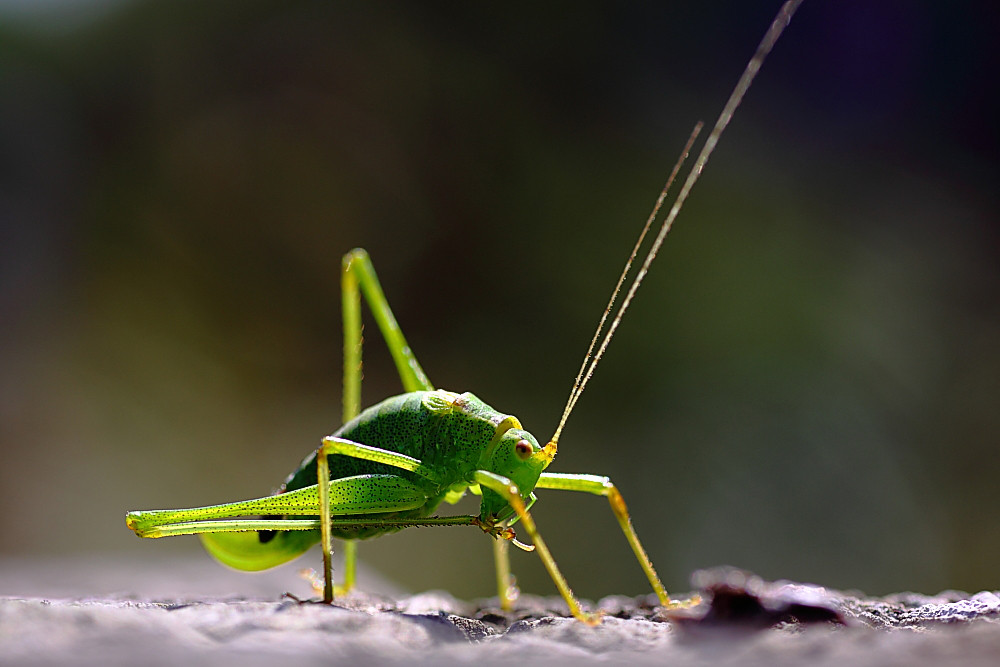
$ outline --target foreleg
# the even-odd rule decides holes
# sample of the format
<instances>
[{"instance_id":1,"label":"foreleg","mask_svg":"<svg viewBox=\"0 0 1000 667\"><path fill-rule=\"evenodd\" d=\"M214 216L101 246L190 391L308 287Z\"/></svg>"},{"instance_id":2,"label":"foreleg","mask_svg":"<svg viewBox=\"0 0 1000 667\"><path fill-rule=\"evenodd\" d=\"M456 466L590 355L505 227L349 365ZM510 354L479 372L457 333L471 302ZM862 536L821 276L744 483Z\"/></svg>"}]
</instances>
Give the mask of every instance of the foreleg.
<instances>
[{"instance_id":1,"label":"foreleg","mask_svg":"<svg viewBox=\"0 0 1000 667\"><path fill-rule=\"evenodd\" d=\"M615 516L628 542L659 600L661 605L669 607L673 604L642 545L632 524L628 510L622 495L608 477L585 474L543 473L535 486L536 489L556 489L583 492L606 497Z\"/></svg>"}]
</instances>

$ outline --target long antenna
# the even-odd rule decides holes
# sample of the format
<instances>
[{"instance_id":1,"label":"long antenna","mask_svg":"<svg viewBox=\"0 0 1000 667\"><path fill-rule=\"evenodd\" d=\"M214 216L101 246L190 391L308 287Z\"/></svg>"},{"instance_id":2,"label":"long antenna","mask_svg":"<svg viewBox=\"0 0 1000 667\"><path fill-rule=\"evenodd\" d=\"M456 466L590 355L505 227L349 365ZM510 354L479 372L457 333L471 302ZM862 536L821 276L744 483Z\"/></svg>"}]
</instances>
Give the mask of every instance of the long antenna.
<instances>
[{"instance_id":1,"label":"long antenna","mask_svg":"<svg viewBox=\"0 0 1000 667\"><path fill-rule=\"evenodd\" d=\"M650 214L628 258L599 321L597 328L586 353L570 393L560 426L556 433L556 437L568 415L572 410L586 383L586 379L593 371L592 367L588 374L588 365L605 323L647 233L658 215L666 196L704 125L700 120L695 126L687 142L658 197Z\"/></svg>"},{"instance_id":2,"label":"long antenna","mask_svg":"<svg viewBox=\"0 0 1000 667\"><path fill-rule=\"evenodd\" d=\"M701 127L700 122L696 127L659 198L620 277L607 307L602 315L555 432L545 449L549 459L555 456L558 440L569 416L598 364L657 253L693 186L701 174L723 131L727 126L765 59L803 0L788 0L779 11L737 83L705 143L663 223L600 345L595 354L590 355L639 248L652 221L657 214L664 197Z\"/></svg>"}]
</instances>

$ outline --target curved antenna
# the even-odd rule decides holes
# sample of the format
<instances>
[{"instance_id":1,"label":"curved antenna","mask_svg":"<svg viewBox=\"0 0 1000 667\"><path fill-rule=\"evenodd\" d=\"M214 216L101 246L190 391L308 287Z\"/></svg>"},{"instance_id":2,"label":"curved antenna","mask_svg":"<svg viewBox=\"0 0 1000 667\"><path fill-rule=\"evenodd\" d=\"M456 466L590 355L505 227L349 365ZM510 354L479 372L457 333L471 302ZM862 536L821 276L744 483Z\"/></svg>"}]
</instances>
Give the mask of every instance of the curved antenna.
<instances>
[{"instance_id":1,"label":"curved antenna","mask_svg":"<svg viewBox=\"0 0 1000 667\"><path fill-rule=\"evenodd\" d=\"M591 358L591 353L638 249L643 240L652 220L657 214L663 198L701 126L698 124L657 202L652 215L646 224L618 282L607 307L599 322L598 327L576 379L556 430L545 449L550 458L555 456L558 440L568 418L607 347L665 238L692 188L702 172L722 133L729 123L765 59L803 0L788 0L779 11L738 81L696 160L663 223L600 345Z\"/></svg>"}]
</instances>

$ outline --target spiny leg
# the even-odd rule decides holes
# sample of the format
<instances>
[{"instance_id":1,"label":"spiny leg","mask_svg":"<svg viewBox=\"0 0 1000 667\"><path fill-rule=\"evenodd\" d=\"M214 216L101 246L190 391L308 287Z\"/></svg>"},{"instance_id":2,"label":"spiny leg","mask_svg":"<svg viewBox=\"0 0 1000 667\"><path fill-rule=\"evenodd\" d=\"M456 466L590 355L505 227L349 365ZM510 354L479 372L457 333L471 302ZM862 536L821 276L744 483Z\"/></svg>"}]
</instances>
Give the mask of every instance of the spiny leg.
<instances>
[{"instance_id":1,"label":"spiny leg","mask_svg":"<svg viewBox=\"0 0 1000 667\"><path fill-rule=\"evenodd\" d=\"M436 474L417 459L391 451L365 445L341 438L331 436L324 438L323 443L317 451L317 465L319 512L321 517L331 517L331 506L329 494L330 485L323 482L330 479L328 455L337 454L381 463L412 472L432 482L437 482ZM334 586L332 576L332 527L328 521L323 521L321 527L321 542L323 553L324 577L324 601L328 603L334 599ZM342 592L348 591L353 583L353 578L356 567L356 547L352 546L345 551L345 583ZM349 570L350 578L346 575Z\"/></svg>"},{"instance_id":2,"label":"spiny leg","mask_svg":"<svg viewBox=\"0 0 1000 667\"><path fill-rule=\"evenodd\" d=\"M556 489L583 492L606 497L615 516L627 540L661 604L666 607L686 606L686 603L677 603L672 601L666 591L636 533L622 495L608 477L585 474L543 473L536 484L535 489Z\"/></svg>"},{"instance_id":3,"label":"spiny leg","mask_svg":"<svg viewBox=\"0 0 1000 667\"><path fill-rule=\"evenodd\" d=\"M344 422L351 420L360 412L360 401L362 329L360 315L360 296L363 294L395 363L405 391L410 392L422 390L429 391L434 389L409 346L390 308L380 285L372 263L366 251L357 247L343 257L342 284L344 335Z\"/></svg>"},{"instance_id":4,"label":"spiny leg","mask_svg":"<svg viewBox=\"0 0 1000 667\"><path fill-rule=\"evenodd\" d=\"M323 524L356 530L370 528L396 529L412 527L475 526L502 542L514 539L514 532L502 525L485 524L475 515L406 519L395 517L379 517L378 513L393 513L419 508L428 500L422 489L405 478L394 475L361 475L331 480L328 485L332 490L331 519L320 521L317 486L310 486L282 494L218 505L186 509L140 511L127 513L127 524L139 537L154 538L183 535L199 535L211 554L226 565L247 571L256 571L273 567L299 556L317 541L316 534ZM275 550L275 539L264 543L259 540L259 531L275 531L287 544ZM261 519L260 514L311 515L316 518ZM346 569L346 581L353 581L354 573ZM347 540L346 545L353 545L355 540Z\"/></svg>"},{"instance_id":5,"label":"spiny leg","mask_svg":"<svg viewBox=\"0 0 1000 667\"><path fill-rule=\"evenodd\" d=\"M317 452L317 474L319 482L319 496L320 516L330 516L330 504L326 485L321 482L329 479L328 455L338 454L385 464L413 472L431 481L437 481L434 472L416 459L394 452L364 445L340 438L331 436L323 439L323 443ZM332 577L332 547L332 528L329 522L323 522L321 529L321 543L323 547L324 579L324 602L332 602L335 593ZM353 586L356 567L356 545L352 540L345 549L345 579L341 592L346 593Z\"/></svg>"},{"instance_id":6,"label":"spiny leg","mask_svg":"<svg viewBox=\"0 0 1000 667\"><path fill-rule=\"evenodd\" d=\"M321 526L315 485L289 493L226 504L187 509L139 511L127 513L127 524L139 537L156 538L184 535L239 535L260 545L257 533L261 531L299 532L318 531ZM404 478L393 475L360 475L331 481L330 486L334 488L330 524L344 528L393 528L443 526L476 526L494 537L510 540L514 538L514 532L500 525L486 525L477 516L469 515L408 519L379 517L378 513L393 513L419 508L426 500L423 491ZM258 513L283 513L317 516L310 519L260 519ZM264 570L285 560L256 567L238 568L248 570ZM303 550L316 542L305 537ZM293 503L283 497L297 494ZM337 515L375 514L373 516L339 516ZM379 497L377 504L370 501L373 497ZM345 496L354 500L340 501ZM281 498L281 502L274 503L274 498Z\"/></svg>"},{"instance_id":7,"label":"spiny leg","mask_svg":"<svg viewBox=\"0 0 1000 667\"><path fill-rule=\"evenodd\" d=\"M332 513L329 490L329 486L326 482L330 477L327 457L322 445L317 454L317 483L319 506L319 514L321 522L321 546L323 562L324 583L323 602L332 603L334 596L334 588L332 574L332 527L329 520Z\"/></svg>"},{"instance_id":8,"label":"spiny leg","mask_svg":"<svg viewBox=\"0 0 1000 667\"><path fill-rule=\"evenodd\" d=\"M584 612L540 535L530 514L526 508L517 486L507 478L485 470L476 470L473 475L476 483L501 495L513 509L525 530L531 538L535 548L545 567L567 605L571 614L579 620L591 625L600 624L600 616Z\"/></svg>"},{"instance_id":9,"label":"spiny leg","mask_svg":"<svg viewBox=\"0 0 1000 667\"><path fill-rule=\"evenodd\" d=\"M360 302L363 293L389 349L406 392L434 389L409 347L382 291L369 256L365 250L358 248L346 254L342 261L342 314L344 330L343 403L342 423L347 423L360 413L361 405L360 391L362 375L362 332ZM328 527L321 530L321 547L323 554L324 586L324 599L331 602L333 594L332 573L332 535ZM356 568L356 542L350 541L344 544L345 574L343 592L349 591L353 586ZM318 484L329 478L325 457L320 457L317 468ZM324 494L320 493L321 509L328 509Z\"/></svg>"},{"instance_id":10,"label":"spiny leg","mask_svg":"<svg viewBox=\"0 0 1000 667\"><path fill-rule=\"evenodd\" d=\"M496 537L512 540L514 532L504 530L502 526L486 526L476 516L412 519L378 516L420 508L428 499L422 486L397 475L369 474L331 480L327 485L331 491L331 518L326 523L319 518L318 488L314 485L278 495L199 508L128 512L127 525L140 537L152 538L195 534L201 536L209 552L221 562L240 570L256 571L276 566L300 555L317 542L321 524L328 523L348 529L378 528L395 529L416 526L476 526ZM265 542L259 540L259 531L278 531L277 538ZM316 518L261 519L262 514Z\"/></svg>"},{"instance_id":11,"label":"spiny leg","mask_svg":"<svg viewBox=\"0 0 1000 667\"><path fill-rule=\"evenodd\" d=\"M320 516L317 486L313 485L284 493L244 501L187 509L128 512L127 524L138 536L154 538L183 534L210 533L228 531L286 530L314 530L319 527L314 519L277 519L239 518L275 515L298 517ZM425 490L407 479L397 475L369 474L331 480L323 485L328 491L332 514L341 515L379 513L402 511L419 508L428 500Z\"/></svg>"}]
</instances>

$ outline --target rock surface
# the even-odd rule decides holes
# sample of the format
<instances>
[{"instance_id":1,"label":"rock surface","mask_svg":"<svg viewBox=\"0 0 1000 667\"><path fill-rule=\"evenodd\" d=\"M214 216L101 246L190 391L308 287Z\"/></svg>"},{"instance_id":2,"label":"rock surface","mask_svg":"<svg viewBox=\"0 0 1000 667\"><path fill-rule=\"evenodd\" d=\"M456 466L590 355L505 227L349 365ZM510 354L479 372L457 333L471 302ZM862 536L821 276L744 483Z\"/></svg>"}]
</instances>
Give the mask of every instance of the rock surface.
<instances>
[{"instance_id":1,"label":"rock surface","mask_svg":"<svg viewBox=\"0 0 1000 667\"><path fill-rule=\"evenodd\" d=\"M946 592L933 597L907 593L878 599L789 582L770 583L739 570L723 569L697 573L693 579L702 603L686 609L668 611L656 607L650 597L607 597L590 606L605 614L600 627L589 627L565 616L560 599L525 596L514 613L503 613L492 601L464 602L436 592L407 597L355 594L331 606L299 602L292 598L200 597L151 598L120 594L76 598L13 595L0 598L0 664L205 665L211 664L274 665L291 657L300 665L336 663L430 665L471 662L481 665L511 665L520 660L560 665L616 662L680 665L925 665L934 664L995 665L1000 655L1000 595ZM18 588L6 567L0 583L7 590Z\"/></svg>"}]
</instances>

